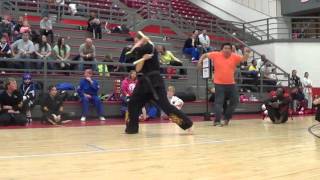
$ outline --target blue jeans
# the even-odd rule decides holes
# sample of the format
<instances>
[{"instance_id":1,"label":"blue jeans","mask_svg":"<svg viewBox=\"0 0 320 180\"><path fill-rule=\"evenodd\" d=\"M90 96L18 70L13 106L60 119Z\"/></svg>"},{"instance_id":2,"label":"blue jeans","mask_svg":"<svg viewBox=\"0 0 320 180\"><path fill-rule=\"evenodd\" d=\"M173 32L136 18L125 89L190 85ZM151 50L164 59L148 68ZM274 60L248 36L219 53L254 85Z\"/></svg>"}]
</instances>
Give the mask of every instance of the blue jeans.
<instances>
[{"instance_id":1,"label":"blue jeans","mask_svg":"<svg viewBox=\"0 0 320 180\"><path fill-rule=\"evenodd\" d=\"M224 112L224 119L229 120L231 119L234 112L239 102L238 90L235 84L226 84L228 85L222 84L215 84L215 122L220 122L222 116L223 110L224 101L227 99L229 102L228 104L227 102L226 108Z\"/></svg>"},{"instance_id":2,"label":"blue jeans","mask_svg":"<svg viewBox=\"0 0 320 180\"><path fill-rule=\"evenodd\" d=\"M184 50L183 48L183 53L186 54L188 54L192 56L192 60L193 59L199 60L200 56L199 58L200 55L199 50L196 48L185 48Z\"/></svg>"},{"instance_id":3,"label":"blue jeans","mask_svg":"<svg viewBox=\"0 0 320 180\"><path fill-rule=\"evenodd\" d=\"M90 99L86 97L82 97L81 99L82 105L82 116L87 116L89 111L89 104L90 102L93 103L96 108L96 109L98 116L103 116L103 114L104 112L102 103L99 97L97 96L91 96L91 98Z\"/></svg>"}]
</instances>

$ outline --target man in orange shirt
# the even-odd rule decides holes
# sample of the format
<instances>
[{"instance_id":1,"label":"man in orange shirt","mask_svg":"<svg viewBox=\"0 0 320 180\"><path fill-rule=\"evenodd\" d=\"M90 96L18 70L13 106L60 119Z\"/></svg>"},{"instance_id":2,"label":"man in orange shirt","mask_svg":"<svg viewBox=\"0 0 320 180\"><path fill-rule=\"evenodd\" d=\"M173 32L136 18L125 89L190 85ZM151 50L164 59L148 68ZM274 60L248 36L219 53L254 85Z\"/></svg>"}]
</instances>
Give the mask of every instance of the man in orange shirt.
<instances>
[{"instance_id":1,"label":"man in orange shirt","mask_svg":"<svg viewBox=\"0 0 320 180\"><path fill-rule=\"evenodd\" d=\"M214 126L222 126L221 122L220 122L223 110L223 104L225 99L228 99L229 102L226 108L224 115L224 125L228 125L228 124L237 105L239 100L237 88L235 84L234 75L237 67L241 62L245 61L249 58L251 51L248 47L243 50L245 51L243 56L238 55L232 52L232 44L226 43L221 46L221 52L213 52L207 53L202 55L198 63L198 67L201 68L202 66L203 60L207 58L211 59L214 69L215 100L215 117Z\"/></svg>"}]
</instances>

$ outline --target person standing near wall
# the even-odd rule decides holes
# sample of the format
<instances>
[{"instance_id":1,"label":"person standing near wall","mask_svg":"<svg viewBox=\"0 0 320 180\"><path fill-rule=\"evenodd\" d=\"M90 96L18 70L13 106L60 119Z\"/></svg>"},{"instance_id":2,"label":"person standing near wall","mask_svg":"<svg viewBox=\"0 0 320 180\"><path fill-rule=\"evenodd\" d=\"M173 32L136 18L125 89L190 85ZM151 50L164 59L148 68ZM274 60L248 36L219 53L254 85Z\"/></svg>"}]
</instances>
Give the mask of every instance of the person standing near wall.
<instances>
[{"instance_id":1,"label":"person standing near wall","mask_svg":"<svg viewBox=\"0 0 320 180\"><path fill-rule=\"evenodd\" d=\"M303 90L306 100L307 98L308 104L308 109L311 109L312 107L313 100L312 97L312 82L309 78L309 73L307 72L305 72L302 84L303 86Z\"/></svg>"}]
</instances>

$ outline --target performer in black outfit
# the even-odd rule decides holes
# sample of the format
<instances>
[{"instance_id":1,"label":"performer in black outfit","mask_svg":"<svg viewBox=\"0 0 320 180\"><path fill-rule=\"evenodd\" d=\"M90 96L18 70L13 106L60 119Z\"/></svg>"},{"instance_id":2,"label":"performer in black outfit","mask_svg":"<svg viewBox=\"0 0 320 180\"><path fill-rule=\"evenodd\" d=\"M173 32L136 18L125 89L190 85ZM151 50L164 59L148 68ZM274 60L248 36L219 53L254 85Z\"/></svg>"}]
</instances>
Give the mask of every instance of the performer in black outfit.
<instances>
[{"instance_id":1,"label":"performer in black outfit","mask_svg":"<svg viewBox=\"0 0 320 180\"><path fill-rule=\"evenodd\" d=\"M18 91L17 90L17 84L14 78L9 78L6 82L5 87L6 88L0 95L0 125L8 126L9 125L26 125L27 121L26 117L22 112L21 114L22 102L22 97Z\"/></svg>"},{"instance_id":2,"label":"performer in black outfit","mask_svg":"<svg viewBox=\"0 0 320 180\"><path fill-rule=\"evenodd\" d=\"M266 109L268 110L268 114L270 118L273 123L278 124L287 122L288 119L289 109L290 98L285 96L284 95L284 89L282 88L278 88L276 94L276 96L269 99L265 102Z\"/></svg>"},{"instance_id":3,"label":"performer in black outfit","mask_svg":"<svg viewBox=\"0 0 320 180\"><path fill-rule=\"evenodd\" d=\"M63 99L58 92L56 87L54 86L49 86L48 90L49 90L48 94L44 97L42 104L43 120L53 125L64 124L70 122L70 120L63 120L65 113L63 113Z\"/></svg>"},{"instance_id":4,"label":"performer in black outfit","mask_svg":"<svg viewBox=\"0 0 320 180\"><path fill-rule=\"evenodd\" d=\"M139 116L142 108L148 101L152 100L166 113L171 121L175 123L185 130L192 127L193 123L183 112L179 110L175 107L170 104L167 97L166 92L165 86L162 78L160 75L160 68L159 64L158 53L155 48L152 42L139 31L135 39L136 43L132 50L128 53L134 53L136 57L138 63L136 63L136 71L143 74L139 79L128 104L129 118L126 128L125 132L128 134L134 134L138 133L139 127Z\"/></svg>"}]
</instances>

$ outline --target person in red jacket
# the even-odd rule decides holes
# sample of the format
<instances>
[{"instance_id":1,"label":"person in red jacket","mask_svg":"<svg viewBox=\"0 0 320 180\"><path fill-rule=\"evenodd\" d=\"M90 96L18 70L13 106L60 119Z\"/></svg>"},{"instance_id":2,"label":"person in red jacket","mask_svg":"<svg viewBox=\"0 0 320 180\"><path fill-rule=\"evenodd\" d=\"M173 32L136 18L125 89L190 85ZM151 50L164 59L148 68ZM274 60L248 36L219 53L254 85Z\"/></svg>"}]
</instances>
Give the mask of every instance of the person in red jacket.
<instances>
[{"instance_id":1,"label":"person in red jacket","mask_svg":"<svg viewBox=\"0 0 320 180\"><path fill-rule=\"evenodd\" d=\"M137 83L137 75L136 71L132 70L131 70L128 77L124 79L121 83L121 98L120 98L122 102L121 108L121 112L125 114L125 119L127 122L128 116L128 103L135 87Z\"/></svg>"}]
</instances>

